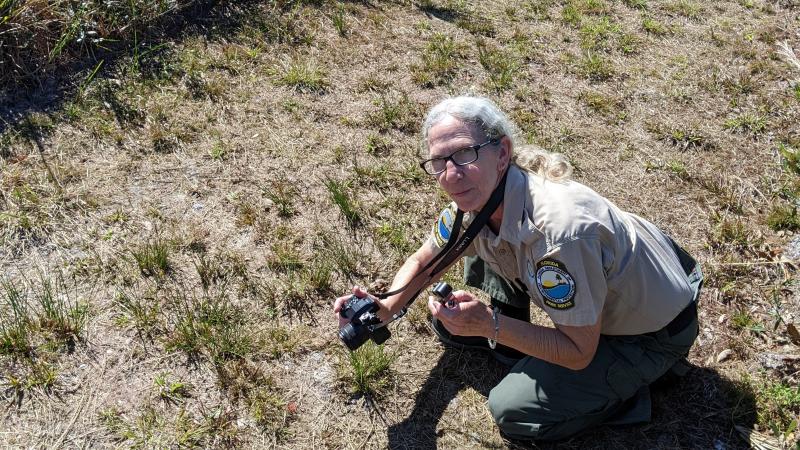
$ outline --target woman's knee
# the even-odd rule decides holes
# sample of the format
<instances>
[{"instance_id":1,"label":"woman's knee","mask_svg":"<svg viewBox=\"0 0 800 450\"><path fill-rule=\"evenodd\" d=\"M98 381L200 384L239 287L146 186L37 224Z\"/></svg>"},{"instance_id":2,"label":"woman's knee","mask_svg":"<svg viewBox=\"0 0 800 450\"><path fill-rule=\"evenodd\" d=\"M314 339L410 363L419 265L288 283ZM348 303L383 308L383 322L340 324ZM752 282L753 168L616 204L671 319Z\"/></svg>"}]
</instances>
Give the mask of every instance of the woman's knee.
<instances>
[{"instance_id":1,"label":"woman's knee","mask_svg":"<svg viewBox=\"0 0 800 450\"><path fill-rule=\"evenodd\" d=\"M557 411L553 411L544 404L531 401L525 403L518 401L519 395L513 396L503 392L499 395L492 392L489 397L488 405L495 422L503 435L513 439L544 441L553 441L565 439L587 429L591 425L582 418L569 418Z\"/></svg>"},{"instance_id":2,"label":"woman's knee","mask_svg":"<svg viewBox=\"0 0 800 450\"><path fill-rule=\"evenodd\" d=\"M488 399L488 407L496 423L502 432L509 437L520 438L537 439L540 427L547 426L548 415L546 407L537 396L535 389L521 389L515 388L514 383L501 383L491 390Z\"/></svg>"},{"instance_id":3,"label":"woman's knee","mask_svg":"<svg viewBox=\"0 0 800 450\"><path fill-rule=\"evenodd\" d=\"M601 383L589 376L585 383L570 384L573 380L558 368L551 367L534 360L527 363L520 372L513 372L506 376L489 394L488 407L496 423L503 434L511 438L547 441L563 439L575 434L592 425L602 418L602 414L609 401L608 393L599 391ZM596 389L593 395L583 395L593 389L579 389L580 385L587 388L586 383ZM527 373L536 374L535 379ZM574 394L581 391L582 395Z\"/></svg>"}]
</instances>

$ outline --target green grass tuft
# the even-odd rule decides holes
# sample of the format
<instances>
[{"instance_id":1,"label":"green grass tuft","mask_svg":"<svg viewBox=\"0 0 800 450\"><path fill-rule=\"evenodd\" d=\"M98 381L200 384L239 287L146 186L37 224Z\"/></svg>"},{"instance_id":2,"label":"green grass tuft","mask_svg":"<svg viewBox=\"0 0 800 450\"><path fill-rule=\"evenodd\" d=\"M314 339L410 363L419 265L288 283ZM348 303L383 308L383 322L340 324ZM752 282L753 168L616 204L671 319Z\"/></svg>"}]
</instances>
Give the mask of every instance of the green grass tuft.
<instances>
[{"instance_id":1,"label":"green grass tuft","mask_svg":"<svg viewBox=\"0 0 800 450\"><path fill-rule=\"evenodd\" d=\"M301 255L298 249L293 242L288 242L278 241L272 245L272 256L268 258L268 266L273 270L283 272L295 271L303 268L305 264Z\"/></svg>"},{"instance_id":2,"label":"green grass tuft","mask_svg":"<svg viewBox=\"0 0 800 450\"><path fill-rule=\"evenodd\" d=\"M365 149L368 154L375 156L384 156L389 155L392 143L390 139L386 137L376 134L371 133L367 137Z\"/></svg>"},{"instance_id":3,"label":"green grass tuft","mask_svg":"<svg viewBox=\"0 0 800 450\"><path fill-rule=\"evenodd\" d=\"M169 257L171 249L171 245L166 241L160 238L156 238L146 242L137 248L131 251L133 257L142 275L148 277L153 276L160 277L168 274L171 270L171 265Z\"/></svg>"},{"instance_id":4,"label":"green grass tuft","mask_svg":"<svg viewBox=\"0 0 800 450\"><path fill-rule=\"evenodd\" d=\"M382 223L375 231L377 236L402 255L408 254L412 249L412 245L407 236L404 227L398 224Z\"/></svg>"},{"instance_id":5,"label":"green grass tuft","mask_svg":"<svg viewBox=\"0 0 800 450\"><path fill-rule=\"evenodd\" d=\"M690 19L696 20L699 19L704 9L698 4L688 0L677 0L679 1L674 1L665 5L665 10L677 14L681 15Z\"/></svg>"},{"instance_id":6,"label":"green grass tuft","mask_svg":"<svg viewBox=\"0 0 800 450\"><path fill-rule=\"evenodd\" d=\"M797 206L789 205L775 204L772 208L766 220L767 225L772 229L776 231L781 230L785 230L794 231L800 229L800 216L798 215Z\"/></svg>"},{"instance_id":7,"label":"green grass tuft","mask_svg":"<svg viewBox=\"0 0 800 450\"><path fill-rule=\"evenodd\" d=\"M581 24L583 20L583 16L579 10L572 4L568 4L563 7L561 17L563 22L573 27L578 28Z\"/></svg>"},{"instance_id":8,"label":"green grass tuft","mask_svg":"<svg viewBox=\"0 0 800 450\"><path fill-rule=\"evenodd\" d=\"M292 87L300 91L322 92L327 88L328 84L326 70L312 59L301 59L298 57L282 64L273 72L276 76L276 84Z\"/></svg>"},{"instance_id":9,"label":"green grass tuft","mask_svg":"<svg viewBox=\"0 0 800 450\"><path fill-rule=\"evenodd\" d=\"M169 403L179 403L184 399L190 397L190 392L191 386L187 383L172 379L167 373L161 373L155 377L153 381L158 395L161 399Z\"/></svg>"},{"instance_id":10,"label":"green grass tuft","mask_svg":"<svg viewBox=\"0 0 800 450\"><path fill-rule=\"evenodd\" d=\"M647 0L624 0L625 5L631 8L639 9L641 10L645 10L649 7L648 6Z\"/></svg>"},{"instance_id":11,"label":"green grass tuft","mask_svg":"<svg viewBox=\"0 0 800 450\"><path fill-rule=\"evenodd\" d=\"M777 148L782 159L782 165L785 170L793 175L800 176L800 149L794 148L787 144L779 143Z\"/></svg>"},{"instance_id":12,"label":"green grass tuft","mask_svg":"<svg viewBox=\"0 0 800 450\"><path fill-rule=\"evenodd\" d=\"M33 291L40 310L38 319L40 328L51 334L51 340L58 342L71 348L81 339L88 319L88 306L80 301L77 297L76 288L68 286L62 272L55 272L50 274L40 273L38 287Z\"/></svg>"},{"instance_id":13,"label":"green grass tuft","mask_svg":"<svg viewBox=\"0 0 800 450\"><path fill-rule=\"evenodd\" d=\"M288 218L296 214L296 210L294 206L295 200L299 195L299 190L284 179L272 181L269 187L262 188L264 193L273 204L277 211L279 217Z\"/></svg>"},{"instance_id":14,"label":"green grass tuft","mask_svg":"<svg viewBox=\"0 0 800 450\"><path fill-rule=\"evenodd\" d=\"M141 336L150 336L159 324L160 304L155 296L147 294L143 295L138 295L134 293L121 290L114 295L114 306L119 315L115 322L121 325L131 324Z\"/></svg>"},{"instance_id":15,"label":"green grass tuft","mask_svg":"<svg viewBox=\"0 0 800 450\"><path fill-rule=\"evenodd\" d=\"M385 132L393 129L408 133L416 130L421 113L419 105L412 101L405 92L398 95L391 95L381 94L379 98L372 102L379 109L368 117L367 124L378 127L381 131Z\"/></svg>"},{"instance_id":16,"label":"green grass tuft","mask_svg":"<svg viewBox=\"0 0 800 450\"><path fill-rule=\"evenodd\" d=\"M457 44L452 37L439 33L435 33L428 42L421 57L422 62L421 65L411 65L412 80L422 86L430 87L448 82L454 77L458 68L459 62L463 57L463 50L462 46Z\"/></svg>"},{"instance_id":17,"label":"green grass tuft","mask_svg":"<svg viewBox=\"0 0 800 450\"><path fill-rule=\"evenodd\" d=\"M744 113L740 115L725 121L724 125L724 129L736 132L741 132L756 135L764 133L767 127L766 117L751 113Z\"/></svg>"},{"instance_id":18,"label":"green grass tuft","mask_svg":"<svg viewBox=\"0 0 800 450\"><path fill-rule=\"evenodd\" d=\"M756 320L748 311L742 310L737 310L732 313L731 318L731 327L735 330L739 331L758 330L762 328L760 324Z\"/></svg>"},{"instance_id":19,"label":"green grass tuft","mask_svg":"<svg viewBox=\"0 0 800 450\"><path fill-rule=\"evenodd\" d=\"M623 108L622 102L616 98L596 91L587 91L580 94L579 98L593 111L607 117L617 116Z\"/></svg>"},{"instance_id":20,"label":"green grass tuft","mask_svg":"<svg viewBox=\"0 0 800 450\"><path fill-rule=\"evenodd\" d=\"M609 41L614 36L621 32L621 27L611 22L607 16L599 19L586 21L580 28L581 46L587 50L606 50L610 49Z\"/></svg>"},{"instance_id":21,"label":"green grass tuft","mask_svg":"<svg viewBox=\"0 0 800 450\"><path fill-rule=\"evenodd\" d=\"M331 195L331 199L341 212L350 226L356 226L360 224L362 220L360 211L360 207L357 201L351 192L349 183L337 181L329 178L325 181L325 185Z\"/></svg>"},{"instance_id":22,"label":"green grass tuft","mask_svg":"<svg viewBox=\"0 0 800 450\"><path fill-rule=\"evenodd\" d=\"M345 16L345 9L343 4L337 4L335 11L331 17L333 25L339 36L344 37L348 34L348 29L347 22Z\"/></svg>"},{"instance_id":23,"label":"green grass tuft","mask_svg":"<svg viewBox=\"0 0 800 450\"><path fill-rule=\"evenodd\" d=\"M642 20L642 27L645 32L658 36L663 36L669 33L668 27L649 16L645 16Z\"/></svg>"},{"instance_id":24,"label":"green grass tuft","mask_svg":"<svg viewBox=\"0 0 800 450\"><path fill-rule=\"evenodd\" d=\"M0 354L23 356L35 356L36 351L45 344L48 349L63 347L71 352L76 343L85 340L85 329L88 319L88 306L79 299L76 286L69 286L63 273L59 271L46 272L40 271L36 281L17 281L0 277Z\"/></svg>"},{"instance_id":25,"label":"green grass tuft","mask_svg":"<svg viewBox=\"0 0 800 450\"><path fill-rule=\"evenodd\" d=\"M34 322L34 312L28 301L27 294L21 286L9 279L1 278L0 283L1 290L0 295L0 354L13 355L27 355L33 350L30 336Z\"/></svg>"},{"instance_id":26,"label":"green grass tuft","mask_svg":"<svg viewBox=\"0 0 800 450\"><path fill-rule=\"evenodd\" d=\"M395 357L387 353L383 345L377 345L370 340L363 345L356 351L348 352L347 357L347 367L343 376L350 384L351 390L353 394L375 395L380 393L387 383L391 365L394 361Z\"/></svg>"},{"instance_id":27,"label":"green grass tuft","mask_svg":"<svg viewBox=\"0 0 800 450\"><path fill-rule=\"evenodd\" d=\"M708 149L712 147L706 136L700 132L693 129L685 128L676 128L671 130L666 138L669 142L683 150L698 149Z\"/></svg>"},{"instance_id":28,"label":"green grass tuft","mask_svg":"<svg viewBox=\"0 0 800 450\"><path fill-rule=\"evenodd\" d=\"M520 62L517 56L510 52L499 47L493 47L483 41L478 42L479 61L481 65L486 71L489 77L489 86L498 91L506 90L512 87L514 82L514 78L520 69Z\"/></svg>"},{"instance_id":29,"label":"green grass tuft","mask_svg":"<svg viewBox=\"0 0 800 450\"><path fill-rule=\"evenodd\" d=\"M713 229L713 240L718 243L732 246L743 249L749 244L749 232L744 222L737 218L729 219L720 219Z\"/></svg>"},{"instance_id":30,"label":"green grass tuft","mask_svg":"<svg viewBox=\"0 0 800 450\"><path fill-rule=\"evenodd\" d=\"M469 14L467 15L461 15L456 19L455 23L458 27L468 31L473 34L488 37L493 37L496 33L495 25L487 18L475 15Z\"/></svg>"},{"instance_id":31,"label":"green grass tuft","mask_svg":"<svg viewBox=\"0 0 800 450\"><path fill-rule=\"evenodd\" d=\"M248 326L246 312L231 302L224 286L213 292L194 293L184 288L172 290L169 294L172 298L170 302L171 309L167 317L171 328L166 341L167 350L180 350L194 358L202 356L217 364L230 360L245 358L252 354L255 349L254 337Z\"/></svg>"},{"instance_id":32,"label":"green grass tuft","mask_svg":"<svg viewBox=\"0 0 800 450\"><path fill-rule=\"evenodd\" d=\"M592 52L587 52L583 58L578 63L578 70L579 74L592 81L604 81L613 77L616 72L611 62L599 54Z\"/></svg>"}]
</instances>

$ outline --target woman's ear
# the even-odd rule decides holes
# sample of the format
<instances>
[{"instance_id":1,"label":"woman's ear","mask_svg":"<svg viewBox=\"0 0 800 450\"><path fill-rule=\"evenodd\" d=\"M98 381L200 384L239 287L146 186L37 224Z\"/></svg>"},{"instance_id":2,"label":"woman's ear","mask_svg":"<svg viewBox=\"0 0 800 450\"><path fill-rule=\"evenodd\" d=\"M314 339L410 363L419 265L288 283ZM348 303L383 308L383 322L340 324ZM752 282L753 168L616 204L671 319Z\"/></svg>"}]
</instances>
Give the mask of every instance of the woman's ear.
<instances>
[{"instance_id":1,"label":"woman's ear","mask_svg":"<svg viewBox=\"0 0 800 450\"><path fill-rule=\"evenodd\" d=\"M510 159L512 154L513 146L511 139L507 136L503 136L500 141L500 145L498 162L498 171L502 173L509 165Z\"/></svg>"}]
</instances>

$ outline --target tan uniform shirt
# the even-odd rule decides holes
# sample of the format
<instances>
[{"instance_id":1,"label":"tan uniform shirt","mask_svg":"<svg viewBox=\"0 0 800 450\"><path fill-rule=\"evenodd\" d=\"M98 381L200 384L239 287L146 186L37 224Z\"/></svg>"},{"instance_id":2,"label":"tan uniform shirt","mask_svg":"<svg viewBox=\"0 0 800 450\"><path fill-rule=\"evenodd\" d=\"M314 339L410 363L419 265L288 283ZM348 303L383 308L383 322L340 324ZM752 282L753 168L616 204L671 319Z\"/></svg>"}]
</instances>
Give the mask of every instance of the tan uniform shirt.
<instances>
[{"instance_id":1,"label":"tan uniform shirt","mask_svg":"<svg viewBox=\"0 0 800 450\"><path fill-rule=\"evenodd\" d=\"M498 235L485 226L464 254L478 255L498 274L529 294L533 302L547 313L556 325L587 326L602 320L601 333L609 335L633 335L659 330L667 324L691 301L693 293L668 237L652 224L636 215L622 211L605 198L582 184L571 181L559 183L549 181L511 165L506 183L502 223ZM441 248L449 237L456 209L454 202L443 211L433 229L429 242L436 248ZM465 214L463 229L470 223L471 215Z\"/></svg>"}]
</instances>

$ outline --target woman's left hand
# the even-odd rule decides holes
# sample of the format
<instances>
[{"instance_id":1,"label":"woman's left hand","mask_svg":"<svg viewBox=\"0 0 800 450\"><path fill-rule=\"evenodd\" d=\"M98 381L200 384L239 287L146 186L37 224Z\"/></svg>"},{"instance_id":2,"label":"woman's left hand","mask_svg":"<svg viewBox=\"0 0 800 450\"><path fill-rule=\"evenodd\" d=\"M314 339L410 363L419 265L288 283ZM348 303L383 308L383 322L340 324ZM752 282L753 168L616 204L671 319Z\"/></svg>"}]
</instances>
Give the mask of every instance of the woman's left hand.
<instances>
[{"instance_id":1,"label":"woman's left hand","mask_svg":"<svg viewBox=\"0 0 800 450\"><path fill-rule=\"evenodd\" d=\"M491 310L467 291L455 291L451 294L455 303L452 307L448 307L439 302L435 297L429 296L428 307L433 317L442 322L446 329L454 335L467 336L492 336L494 332Z\"/></svg>"}]
</instances>

